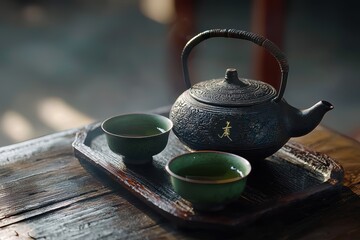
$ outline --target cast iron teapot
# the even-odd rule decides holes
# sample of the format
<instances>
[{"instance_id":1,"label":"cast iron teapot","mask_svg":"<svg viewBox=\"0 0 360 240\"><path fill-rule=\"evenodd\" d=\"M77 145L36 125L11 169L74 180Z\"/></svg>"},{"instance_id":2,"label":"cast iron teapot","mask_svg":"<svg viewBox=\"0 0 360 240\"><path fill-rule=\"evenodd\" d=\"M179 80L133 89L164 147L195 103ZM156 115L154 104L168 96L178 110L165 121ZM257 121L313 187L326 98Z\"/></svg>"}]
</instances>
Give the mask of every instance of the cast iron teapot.
<instances>
[{"instance_id":1,"label":"cast iron teapot","mask_svg":"<svg viewBox=\"0 0 360 240\"><path fill-rule=\"evenodd\" d=\"M251 160L264 158L271 155L281 148L290 138L305 135L314 129L320 122L327 111L333 109L333 105L326 101L321 101L306 110L299 110L289 105L283 98L289 67L285 56L274 43L263 37L249 32L232 29L213 29L201 33L192 38L184 47L181 58L183 67L184 79L188 89L180 95L171 108L170 117L174 124L173 131L182 142L193 150L216 150L230 152L237 154ZM265 48L278 61L281 72L281 81L278 93L270 84L255 80L239 78L236 69L226 69L225 79L217 79L204 81L191 86L187 63L187 59L191 51L196 45L205 40L214 37L233 38L247 40Z\"/></svg>"}]
</instances>

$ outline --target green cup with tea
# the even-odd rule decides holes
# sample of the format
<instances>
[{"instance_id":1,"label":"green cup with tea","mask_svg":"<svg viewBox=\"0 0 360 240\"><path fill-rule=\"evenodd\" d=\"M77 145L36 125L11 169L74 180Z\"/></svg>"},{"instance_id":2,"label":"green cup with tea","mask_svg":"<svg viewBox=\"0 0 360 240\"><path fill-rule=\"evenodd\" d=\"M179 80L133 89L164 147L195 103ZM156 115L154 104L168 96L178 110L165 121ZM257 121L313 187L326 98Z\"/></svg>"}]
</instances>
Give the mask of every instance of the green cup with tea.
<instances>
[{"instance_id":1,"label":"green cup with tea","mask_svg":"<svg viewBox=\"0 0 360 240\"><path fill-rule=\"evenodd\" d=\"M169 134L173 126L172 121L166 117L157 114L141 113L131 113L116 116L109 118L102 122L101 127L105 134L109 148L113 152L123 156L123 162L131 164L144 164L152 161L153 156L161 152L167 145Z\"/></svg>"},{"instance_id":2,"label":"green cup with tea","mask_svg":"<svg viewBox=\"0 0 360 240\"><path fill-rule=\"evenodd\" d=\"M198 210L213 211L223 209L225 205L239 198L243 192L245 188L247 177L251 170L251 164L244 158L234 154L224 152L212 151L196 151L178 156L172 159L166 164L165 169L170 176L171 183L174 190L183 198L191 202L194 208Z\"/></svg>"}]
</instances>

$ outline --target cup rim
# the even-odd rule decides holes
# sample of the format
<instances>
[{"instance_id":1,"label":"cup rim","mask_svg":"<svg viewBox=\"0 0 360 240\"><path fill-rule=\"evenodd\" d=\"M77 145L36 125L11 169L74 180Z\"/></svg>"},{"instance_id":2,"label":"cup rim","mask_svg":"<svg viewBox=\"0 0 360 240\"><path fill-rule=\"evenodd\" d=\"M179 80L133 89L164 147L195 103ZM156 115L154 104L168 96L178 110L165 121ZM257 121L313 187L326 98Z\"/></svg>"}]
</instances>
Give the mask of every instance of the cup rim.
<instances>
[{"instance_id":1,"label":"cup rim","mask_svg":"<svg viewBox=\"0 0 360 240\"><path fill-rule=\"evenodd\" d=\"M183 181L191 183L204 184L219 184L230 183L238 181L247 177L250 173L252 169L249 161L243 157L240 156L232 153L219 151L209 150L200 150L198 151L190 152L179 155L173 158L166 163L165 168L166 172L171 176ZM173 172L170 168L170 164L177 159L183 156L188 155L195 154L197 153L215 153L228 155L236 157L239 160L245 165L247 170L244 174L244 176L241 176L228 179L216 180L203 180L186 178L179 175Z\"/></svg>"},{"instance_id":2,"label":"cup rim","mask_svg":"<svg viewBox=\"0 0 360 240\"><path fill-rule=\"evenodd\" d=\"M165 134L171 131L173 127L173 122L167 117L163 116L159 114L149 113L127 113L123 114L115 115L106 119L102 121L101 125L101 129L107 134L112 136L125 138L134 139L140 139L153 137ZM112 133L105 129L104 124L109 121L115 118L118 118L126 116L132 116L130 115L135 115L152 116L159 117L164 120L168 123L170 124L168 128L165 132L161 132L156 134L140 136L133 136L118 134Z\"/></svg>"}]
</instances>

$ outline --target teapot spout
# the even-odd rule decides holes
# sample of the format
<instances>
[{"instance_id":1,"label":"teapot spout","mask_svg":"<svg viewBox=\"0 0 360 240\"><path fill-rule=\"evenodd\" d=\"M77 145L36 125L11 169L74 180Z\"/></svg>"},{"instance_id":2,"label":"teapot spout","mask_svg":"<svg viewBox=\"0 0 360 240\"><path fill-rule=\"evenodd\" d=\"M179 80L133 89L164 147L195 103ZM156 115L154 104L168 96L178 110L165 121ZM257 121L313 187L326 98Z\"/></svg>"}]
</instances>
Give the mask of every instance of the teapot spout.
<instances>
[{"instance_id":1,"label":"teapot spout","mask_svg":"<svg viewBox=\"0 0 360 240\"><path fill-rule=\"evenodd\" d=\"M333 109L334 108L332 104L326 101L320 101L313 106L307 109L303 110L299 110L295 109L295 112L292 112L289 117L290 123L289 121L290 127L290 136L293 137L297 137L302 136L310 132L319 124L326 112Z\"/></svg>"}]
</instances>

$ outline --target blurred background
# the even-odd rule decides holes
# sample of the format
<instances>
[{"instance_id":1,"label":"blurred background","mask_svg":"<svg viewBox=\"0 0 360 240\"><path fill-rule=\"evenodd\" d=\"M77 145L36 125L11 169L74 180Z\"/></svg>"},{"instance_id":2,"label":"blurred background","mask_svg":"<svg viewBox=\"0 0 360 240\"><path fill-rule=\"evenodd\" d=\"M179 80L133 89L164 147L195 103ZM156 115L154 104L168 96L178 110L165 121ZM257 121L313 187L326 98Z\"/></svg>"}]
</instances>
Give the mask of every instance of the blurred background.
<instances>
[{"instance_id":1,"label":"blurred background","mask_svg":"<svg viewBox=\"0 0 360 240\"><path fill-rule=\"evenodd\" d=\"M113 115L129 112L138 112L172 104L178 95L185 90L180 68L180 52L186 41L199 32L214 28L233 28L256 32L263 35L278 44L288 58L290 69L285 98L292 105L299 108L306 108L323 99L332 103L336 108L326 115L322 123L346 135L360 139L360 43L358 1L280 1L182 0L39 0L1 0L0 8L0 147L66 129L73 128L104 119ZM261 53L252 43L230 39L212 39L198 46L189 60L191 74L193 82L222 77L228 67L238 68L239 76L271 82L277 74L260 74Z\"/></svg>"}]
</instances>

